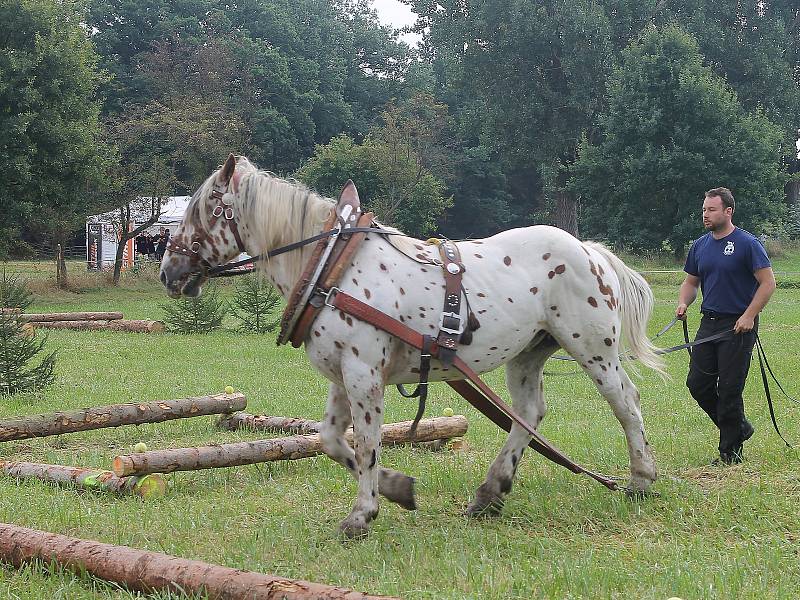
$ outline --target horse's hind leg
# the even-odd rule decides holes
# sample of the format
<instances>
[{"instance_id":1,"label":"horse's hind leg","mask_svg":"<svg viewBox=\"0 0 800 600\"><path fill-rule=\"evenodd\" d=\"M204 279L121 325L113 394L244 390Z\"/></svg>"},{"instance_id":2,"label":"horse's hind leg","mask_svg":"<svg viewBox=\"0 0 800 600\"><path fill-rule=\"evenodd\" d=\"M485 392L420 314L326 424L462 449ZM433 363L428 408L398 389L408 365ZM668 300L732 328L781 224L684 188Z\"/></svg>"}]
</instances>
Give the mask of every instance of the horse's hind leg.
<instances>
[{"instance_id":1,"label":"horse's hind leg","mask_svg":"<svg viewBox=\"0 0 800 600\"><path fill-rule=\"evenodd\" d=\"M566 348L578 361L586 373L590 376L600 392L610 405L625 434L629 454L631 477L629 483L629 489L634 492L645 493L657 477L654 455L646 438L641 414L639 392L620 364L617 345L613 339L611 347L607 344L608 338L602 341L597 338L588 341L588 336L579 340L565 339Z\"/></svg>"},{"instance_id":2,"label":"horse's hind leg","mask_svg":"<svg viewBox=\"0 0 800 600\"><path fill-rule=\"evenodd\" d=\"M548 335L537 345L513 358L506 366L506 381L516 412L530 425L537 427L544 416L546 409L542 383L542 372L545 361L560 346ZM509 492L523 453L532 436L520 426L514 423L505 444L490 468L484 481L477 490L475 498L468 506L466 512L470 516L498 513L502 507L504 496Z\"/></svg>"},{"instance_id":3,"label":"horse's hind leg","mask_svg":"<svg viewBox=\"0 0 800 600\"><path fill-rule=\"evenodd\" d=\"M617 364L613 368L619 376L620 385L618 390L614 389L612 394L621 396L621 402L613 401L603 391L603 386L597 386L611 405L616 417L623 427L626 437L629 452L631 476L628 487L633 492L646 493L657 477L657 472L654 454L646 438L643 421L641 413L640 394L638 390L622 367ZM620 370L615 370L618 365Z\"/></svg>"}]
</instances>

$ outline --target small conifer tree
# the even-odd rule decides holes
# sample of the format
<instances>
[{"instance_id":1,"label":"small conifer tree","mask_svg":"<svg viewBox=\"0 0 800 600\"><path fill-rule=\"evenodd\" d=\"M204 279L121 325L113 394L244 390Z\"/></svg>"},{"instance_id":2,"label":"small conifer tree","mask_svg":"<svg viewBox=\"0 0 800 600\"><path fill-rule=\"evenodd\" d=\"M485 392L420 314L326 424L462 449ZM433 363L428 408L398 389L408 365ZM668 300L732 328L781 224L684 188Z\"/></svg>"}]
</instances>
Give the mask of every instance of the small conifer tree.
<instances>
[{"instance_id":1,"label":"small conifer tree","mask_svg":"<svg viewBox=\"0 0 800 600\"><path fill-rule=\"evenodd\" d=\"M280 319L273 318L273 313L281 298L272 285L255 275L242 276L237 283L235 292L231 307L233 315L240 321L239 329L246 332L263 333L274 331Z\"/></svg>"},{"instance_id":2,"label":"small conifer tree","mask_svg":"<svg viewBox=\"0 0 800 600\"><path fill-rule=\"evenodd\" d=\"M0 281L0 308L13 308L23 311L33 302L33 297L27 286L27 282L15 276L7 274L4 267Z\"/></svg>"},{"instance_id":3,"label":"small conifer tree","mask_svg":"<svg viewBox=\"0 0 800 600\"><path fill-rule=\"evenodd\" d=\"M54 378L55 352L46 355L37 366L28 367L28 363L44 349L47 338L42 336L35 336L30 325L26 328L24 323L16 313L6 312L0 312L0 395L9 395L39 389L53 382Z\"/></svg>"},{"instance_id":4,"label":"small conifer tree","mask_svg":"<svg viewBox=\"0 0 800 600\"><path fill-rule=\"evenodd\" d=\"M224 303L220 298L216 285L207 285L200 296L193 298L182 297L178 300L161 306L165 313L165 321L170 331L183 334L198 333L208 333L221 326L226 311Z\"/></svg>"}]
</instances>

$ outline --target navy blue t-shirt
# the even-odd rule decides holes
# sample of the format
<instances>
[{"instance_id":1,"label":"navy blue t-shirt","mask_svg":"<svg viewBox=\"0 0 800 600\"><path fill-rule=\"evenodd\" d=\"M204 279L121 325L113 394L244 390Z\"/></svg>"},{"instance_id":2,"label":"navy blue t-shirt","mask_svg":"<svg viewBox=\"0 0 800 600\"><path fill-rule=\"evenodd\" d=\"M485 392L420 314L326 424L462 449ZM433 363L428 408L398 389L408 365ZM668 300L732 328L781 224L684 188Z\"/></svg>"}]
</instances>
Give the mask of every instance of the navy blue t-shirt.
<instances>
[{"instance_id":1,"label":"navy blue t-shirt","mask_svg":"<svg viewBox=\"0 0 800 600\"><path fill-rule=\"evenodd\" d=\"M772 266L763 246L755 236L737 227L732 233L718 240L709 232L695 241L689 250L684 269L686 273L700 278L703 297L701 310L736 315L743 314L751 302L759 285L753 273L759 269Z\"/></svg>"}]
</instances>

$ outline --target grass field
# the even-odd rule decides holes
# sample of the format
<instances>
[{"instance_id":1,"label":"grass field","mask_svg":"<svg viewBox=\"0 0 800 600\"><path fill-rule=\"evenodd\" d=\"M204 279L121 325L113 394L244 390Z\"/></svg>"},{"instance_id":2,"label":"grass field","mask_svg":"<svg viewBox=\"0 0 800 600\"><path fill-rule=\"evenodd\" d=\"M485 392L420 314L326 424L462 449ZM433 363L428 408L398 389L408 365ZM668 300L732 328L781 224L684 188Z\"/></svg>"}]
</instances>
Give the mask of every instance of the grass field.
<instances>
[{"instance_id":1,"label":"grass field","mask_svg":"<svg viewBox=\"0 0 800 600\"><path fill-rule=\"evenodd\" d=\"M686 353L668 356L669 382L646 372L639 384L646 427L659 467L658 496L635 502L530 453L526 455L501 518L468 521L461 513L502 444L505 436L441 383L432 387L428 414L439 415L449 405L471 422L464 450L434 453L413 447L384 450L383 463L417 477L418 511L407 512L385 501L368 539L344 544L335 534L338 523L348 512L357 488L342 469L324 457L246 467L173 474L166 498L148 502L38 484L0 480L0 521L259 571L411 599L606 598L796 598L800 589L800 462L796 451L786 449L772 429L757 364L752 367L746 393L747 413L756 428L742 465L726 468L706 466L716 451L715 431L685 390ZM51 331L48 345L58 350L57 382L39 394L0 398L0 417L122 402L156 400L218 392L230 384L247 395L249 412L321 418L327 383L311 369L302 351L274 345L274 337L239 334L228 321L224 330L205 336L193 336ZM587 377L575 373L569 364L552 362L544 381L549 410L541 432L576 461L608 475L628 474L623 432ZM192 419L7 443L0 450L2 458L108 468L114 455L127 452L140 440L153 449L258 438L259 434L216 432L211 416ZM31 311L122 310L128 318L161 318L159 305L167 301L152 273L126 279L119 290L102 286L102 281L77 276L80 292L55 291L47 281L49 265L12 264L9 270L31 274L37 298ZM21 571L0 568L0 599L125 599L139 596L90 578L33 568ZM800 289L779 289L762 317L761 334L773 367L789 391L797 396L800 365ZM672 317L677 286L654 283L657 302L652 334ZM778 418L788 440L800 441L799 408L782 399L776 399ZM386 421L411 419L417 406L391 390L387 396ZM505 395L501 371L485 377L494 389ZM658 342L666 346L682 342L677 326ZM786 264L799 271L797 256L786 256Z\"/></svg>"}]
</instances>

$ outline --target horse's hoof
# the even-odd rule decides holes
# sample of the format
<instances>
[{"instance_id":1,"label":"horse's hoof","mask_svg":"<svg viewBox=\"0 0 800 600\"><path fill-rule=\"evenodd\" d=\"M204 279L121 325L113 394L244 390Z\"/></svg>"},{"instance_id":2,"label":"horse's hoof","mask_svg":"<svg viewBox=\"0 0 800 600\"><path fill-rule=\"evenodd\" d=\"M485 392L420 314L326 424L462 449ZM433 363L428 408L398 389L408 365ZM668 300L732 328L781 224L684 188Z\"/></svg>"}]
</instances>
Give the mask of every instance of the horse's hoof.
<instances>
[{"instance_id":1,"label":"horse's hoof","mask_svg":"<svg viewBox=\"0 0 800 600\"><path fill-rule=\"evenodd\" d=\"M415 501L414 492L414 487L415 479L400 472L389 469L382 469L379 484L379 491L382 496L408 510L416 510L417 506Z\"/></svg>"},{"instance_id":2,"label":"horse's hoof","mask_svg":"<svg viewBox=\"0 0 800 600\"><path fill-rule=\"evenodd\" d=\"M646 490L638 489L630 487L624 487L623 490L627 499L637 501L645 500L649 498L655 498L660 497L660 493L650 490Z\"/></svg>"},{"instance_id":3,"label":"horse's hoof","mask_svg":"<svg viewBox=\"0 0 800 600\"><path fill-rule=\"evenodd\" d=\"M495 499L488 502L479 502L477 499L468 505L464 513L466 517L475 518L487 518L500 516L502 512L504 502L500 499Z\"/></svg>"},{"instance_id":4,"label":"horse's hoof","mask_svg":"<svg viewBox=\"0 0 800 600\"><path fill-rule=\"evenodd\" d=\"M369 525L364 518L351 516L350 516L343 520L339 527L339 532L342 538L346 540L355 540L365 538L369 532Z\"/></svg>"}]
</instances>

